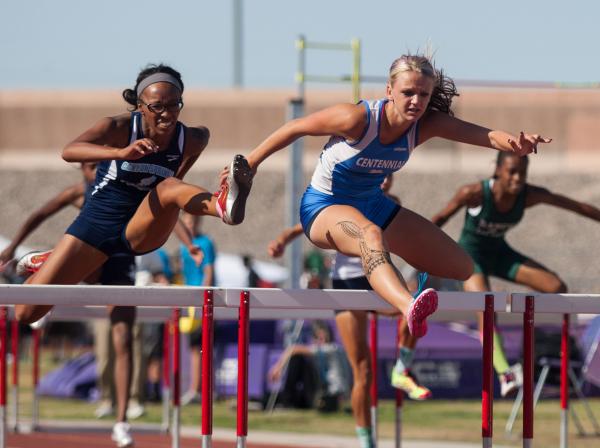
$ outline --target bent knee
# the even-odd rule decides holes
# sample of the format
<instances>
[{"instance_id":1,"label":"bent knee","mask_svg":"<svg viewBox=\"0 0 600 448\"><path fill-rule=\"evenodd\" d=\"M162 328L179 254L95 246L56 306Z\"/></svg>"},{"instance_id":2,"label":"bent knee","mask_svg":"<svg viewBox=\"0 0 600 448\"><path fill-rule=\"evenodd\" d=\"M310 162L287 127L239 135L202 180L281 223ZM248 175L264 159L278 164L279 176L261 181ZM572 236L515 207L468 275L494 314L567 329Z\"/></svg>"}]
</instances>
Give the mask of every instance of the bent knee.
<instances>
[{"instance_id":1,"label":"bent knee","mask_svg":"<svg viewBox=\"0 0 600 448\"><path fill-rule=\"evenodd\" d=\"M563 280L558 277L556 277L549 283L548 287L549 291L547 292L559 294L565 293L569 290L566 284Z\"/></svg>"},{"instance_id":2,"label":"bent knee","mask_svg":"<svg viewBox=\"0 0 600 448\"><path fill-rule=\"evenodd\" d=\"M370 223L362 229L363 237L366 243L371 247L379 247L383 248L383 231L380 227L372 223Z\"/></svg>"}]
</instances>

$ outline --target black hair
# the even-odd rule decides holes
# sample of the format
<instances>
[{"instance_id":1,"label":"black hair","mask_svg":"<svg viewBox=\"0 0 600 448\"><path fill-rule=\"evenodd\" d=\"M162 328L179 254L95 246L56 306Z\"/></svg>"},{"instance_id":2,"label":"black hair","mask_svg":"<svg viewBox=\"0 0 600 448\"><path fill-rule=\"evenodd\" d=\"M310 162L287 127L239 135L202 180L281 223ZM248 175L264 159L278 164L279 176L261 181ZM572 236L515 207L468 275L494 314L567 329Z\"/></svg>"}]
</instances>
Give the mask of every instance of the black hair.
<instances>
[{"instance_id":1,"label":"black hair","mask_svg":"<svg viewBox=\"0 0 600 448\"><path fill-rule=\"evenodd\" d=\"M509 151L498 151L496 162L496 168L497 168L501 167L504 162L505 158L511 157L524 158L529 163L529 159L527 155L521 156L513 152Z\"/></svg>"},{"instance_id":2,"label":"black hair","mask_svg":"<svg viewBox=\"0 0 600 448\"><path fill-rule=\"evenodd\" d=\"M497 157L496 160L495 171L496 171L503 165L504 161L505 160L510 157L523 158L528 164L529 162L529 158L527 155L521 156L513 152L509 151L498 151ZM494 174L493 178L497 178L497 174Z\"/></svg>"},{"instance_id":3,"label":"black hair","mask_svg":"<svg viewBox=\"0 0 600 448\"><path fill-rule=\"evenodd\" d=\"M122 96L127 103L133 106L134 111L138 104L137 89L138 85L147 77L156 73L166 73L176 78L181 83L181 91L183 94L184 86L180 73L171 67L160 63L162 64L148 64L145 68L141 70L137 77L135 85L133 89L128 88L122 91Z\"/></svg>"}]
</instances>

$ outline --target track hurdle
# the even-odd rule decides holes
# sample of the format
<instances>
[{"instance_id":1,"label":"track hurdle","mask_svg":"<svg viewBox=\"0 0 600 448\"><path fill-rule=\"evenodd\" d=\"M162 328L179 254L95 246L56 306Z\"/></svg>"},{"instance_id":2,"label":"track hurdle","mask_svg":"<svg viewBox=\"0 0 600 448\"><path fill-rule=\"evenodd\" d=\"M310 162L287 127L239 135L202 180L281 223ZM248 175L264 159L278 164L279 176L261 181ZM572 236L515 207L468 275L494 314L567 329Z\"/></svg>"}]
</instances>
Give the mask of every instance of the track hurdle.
<instances>
[{"instance_id":1,"label":"track hurdle","mask_svg":"<svg viewBox=\"0 0 600 448\"><path fill-rule=\"evenodd\" d=\"M563 314L561 348L561 413L560 436L560 448L566 448L568 444L568 372L569 368L568 345L568 334L569 314L600 314L600 295L570 294L532 294L511 294L509 306L510 312L523 314L524 339L523 400L523 448L529 448L533 446L534 427L534 409L535 403L533 387L533 377L535 352L534 341L534 313L542 313Z\"/></svg>"},{"instance_id":2,"label":"track hurdle","mask_svg":"<svg viewBox=\"0 0 600 448\"><path fill-rule=\"evenodd\" d=\"M313 309L330 310L338 309L373 310L394 310L391 306L372 291L352 290L293 290L271 289L252 289L244 290L228 289L226 295L226 306L237 308L245 307L245 301L236 296L247 291L250 299L248 305L251 310L264 309L285 311L286 315L293 310ZM440 292L439 297L439 303L438 310L459 312L468 311L482 311L492 315L492 319L487 319L487 326L493 322L493 313L506 311L506 305L509 295L505 293L480 293ZM485 394L488 398L486 405L487 413L482 415L482 436L483 447L491 447L491 409L493 405L493 396L490 386ZM247 409L247 390L244 397L240 397L238 388L238 418L247 419L247 411L245 416L239 415L240 403ZM238 350L238 365L247 365L248 350L243 351ZM490 355L493 349L493 338L487 337L484 342L486 349ZM485 359L490 365L485 368L491 371L491 355ZM245 447L242 443L238 448ZM492 334L488 328L488 334Z\"/></svg>"},{"instance_id":3,"label":"track hurdle","mask_svg":"<svg viewBox=\"0 0 600 448\"><path fill-rule=\"evenodd\" d=\"M207 289L200 287L170 287L161 286L135 287L131 286L75 285L0 285L0 303L23 304L63 304L54 309L53 316L56 320L77 316L81 319L91 315L106 318L105 306L118 304L124 306L155 307L148 312L153 316L159 316L164 320L165 313L169 313L169 308L175 305L184 306L198 306L201 302L202 293ZM6 337L8 313L8 307L0 307L0 448L6 448L6 429L7 425L6 400L6 386L7 382L6 369ZM212 288L213 295L218 306L225 307L225 291L217 288ZM173 430L172 441L174 447L178 442L179 430ZM90 307L82 312L81 306ZM174 421L178 421L178 417L174 417ZM176 385L175 376L173 384ZM232 315L228 312L227 317Z\"/></svg>"}]
</instances>

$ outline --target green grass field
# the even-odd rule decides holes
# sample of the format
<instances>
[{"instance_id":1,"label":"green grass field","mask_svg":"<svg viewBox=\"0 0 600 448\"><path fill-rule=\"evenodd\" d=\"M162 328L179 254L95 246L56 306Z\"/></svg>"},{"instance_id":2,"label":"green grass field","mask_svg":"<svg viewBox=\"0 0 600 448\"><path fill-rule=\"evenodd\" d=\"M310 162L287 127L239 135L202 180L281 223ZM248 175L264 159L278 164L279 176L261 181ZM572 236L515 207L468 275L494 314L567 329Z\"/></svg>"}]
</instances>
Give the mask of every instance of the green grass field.
<instances>
[{"instance_id":1,"label":"green grass field","mask_svg":"<svg viewBox=\"0 0 600 448\"><path fill-rule=\"evenodd\" d=\"M478 442L481 435L481 403L477 400L432 400L427 402L405 402L403 423L405 438L411 439ZM256 430L346 435L354 434L354 422L352 416L344 412L322 414L315 411L277 410L270 415L260 411L251 412L249 418L249 431ZM560 409L558 400L542 400L536 409L535 434L535 446L540 447L558 447ZM92 420L96 404L77 400L63 400L41 397L40 419L79 420L88 418ZM494 407L494 442L506 446L521 446L520 439L521 419L517 420L512 438L504 436L504 427L512 405L511 401L497 400ZM28 361L20 364L20 380L21 384L19 402L21 419L30 419L32 394L30 368ZM235 411L233 401L219 401L214 404L214 427L235 428ZM392 438L394 433L394 403L383 399L379 404L380 437ZM200 426L200 404L182 408L181 419L182 425ZM576 435L575 426L570 423L570 447L591 447L600 446L600 437L581 438ZM160 423L162 413L160 404L147 404L147 414L136 421L148 423ZM585 416L580 403L574 405L586 428L591 431L592 426ZM592 399L591 404L596 416L600 420L600 399ZM41 371L46 373L57 366L45 358Z\"/></svg>"}]
</instances>

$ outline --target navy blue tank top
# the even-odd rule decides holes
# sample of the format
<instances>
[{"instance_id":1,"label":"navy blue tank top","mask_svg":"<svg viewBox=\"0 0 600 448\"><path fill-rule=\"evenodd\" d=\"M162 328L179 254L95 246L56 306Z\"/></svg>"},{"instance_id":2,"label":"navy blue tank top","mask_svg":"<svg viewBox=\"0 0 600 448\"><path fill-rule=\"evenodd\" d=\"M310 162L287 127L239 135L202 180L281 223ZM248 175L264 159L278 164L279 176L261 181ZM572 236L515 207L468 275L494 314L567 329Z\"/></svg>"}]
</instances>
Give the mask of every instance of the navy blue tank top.
<instances>
[{"instance_id":1,"label":"navy blue tank top","mask_svg":"<svg viewBox=\"0 0 600 448\"><path fill-rule=\"evenodd\" d=\"M125 220L129 220L147 193L158 185L165 178L175 176L183 158L183 153L185 141L185 126L178 121L175 133L167 149L159 152L146 155L139 159L133 160L109 160L98 163L96 177L91 194L86 194L86 199L83 211L95 217L100 218L109 216L113 218L121 217ZM142 131L142 121L140 112L132 112L131 117L128 145L144 137Z\"/></svg>"}]
</instances>

